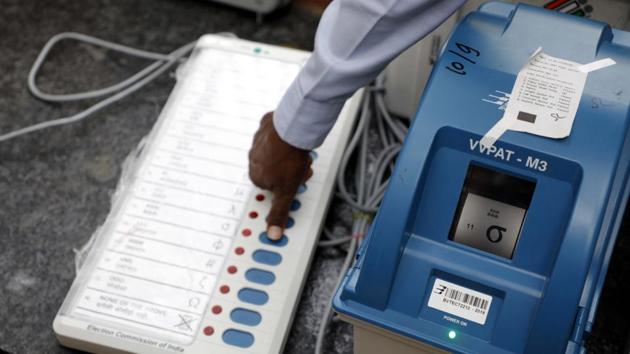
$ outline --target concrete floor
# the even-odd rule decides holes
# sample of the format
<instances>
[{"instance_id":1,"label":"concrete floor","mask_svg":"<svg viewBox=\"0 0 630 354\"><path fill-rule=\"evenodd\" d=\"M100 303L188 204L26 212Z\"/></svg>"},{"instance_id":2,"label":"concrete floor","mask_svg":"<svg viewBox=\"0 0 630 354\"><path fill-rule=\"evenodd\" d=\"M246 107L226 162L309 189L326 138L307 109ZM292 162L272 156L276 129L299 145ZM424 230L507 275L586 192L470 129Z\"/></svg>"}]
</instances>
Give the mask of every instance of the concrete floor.
<instances>
[{"instance_id":1,"label":"concrete floor","mask_svg":"<svg viewBox=\"0 0 630 354\"><path fill-rule=\"evenodd\" d=\"M80 247L104 220L110 208L110 198L118 179L121 162L151 128L174 83L172 77L165 76L138 93L78 124L52 129L0 144L0 333L0 348L11 353L67 353L74 352L58 345L51 328L52 321L74 277L73 248ZM229 31L247 39L311 50L317 20L312 1L282 11L258 25L253 14L204 1L182 0L147 0L35 1L3 0L0 7L0 131L4 132L78 111L87 104L46 104L31 97L26 88L26 79L30 66L46 40L54 34L65 31L81 32L135 47L167 52L206 33ZM44 68L40 82L45 89L57 92L71 92L103 86L127 76L142 66L144 62L81 45L65 43L53 51L50 62ZM320 314L325 307L343 257L343 251L330 249L316 254L286 348L286 353L311 353L313 349ZM629 297L630 251L627 240L628 228L624 226L618 248L614 256L594 334L589 340L589 351L595 353L618 353L625 343L628 321L616 306ZM326 352L352 353L351 328L338 323L333 329ZM350 212L343 204L335 202L328 225L341 233L347 226Z\"/></svg>"}]
</instances>

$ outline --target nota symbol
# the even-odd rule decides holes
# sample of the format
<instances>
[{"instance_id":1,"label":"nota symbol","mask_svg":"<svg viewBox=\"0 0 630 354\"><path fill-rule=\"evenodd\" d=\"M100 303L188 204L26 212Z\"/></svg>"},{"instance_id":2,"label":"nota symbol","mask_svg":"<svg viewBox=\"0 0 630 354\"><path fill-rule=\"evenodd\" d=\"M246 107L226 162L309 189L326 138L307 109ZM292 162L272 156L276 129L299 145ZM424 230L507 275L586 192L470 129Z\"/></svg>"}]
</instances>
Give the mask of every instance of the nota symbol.
<instances>
[{"instance_id":1,"label":"nota symbol","mask_svg":"<svg viewBox=\"0 0 630 354\"><path fill-rule=\"evenodd\" d=\"M496 225L492 225L487 229L486 234L487 237L489 241L493 243L497 243L501 241L503 237L503 232L507 232L507 229Z\"/></svg>"}]
</instances>

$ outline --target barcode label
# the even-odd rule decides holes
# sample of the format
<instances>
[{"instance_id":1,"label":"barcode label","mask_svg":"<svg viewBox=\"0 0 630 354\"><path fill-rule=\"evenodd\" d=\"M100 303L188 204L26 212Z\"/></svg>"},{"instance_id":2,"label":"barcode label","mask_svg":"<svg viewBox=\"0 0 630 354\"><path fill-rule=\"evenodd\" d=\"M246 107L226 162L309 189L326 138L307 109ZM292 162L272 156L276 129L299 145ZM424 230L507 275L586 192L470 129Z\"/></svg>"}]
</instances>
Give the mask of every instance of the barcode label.
<instances>
[{"instance_id":1,"label":"barcode label","mask_svg":"<svg viewBox=\"0 0 630 354\"><path fill-rule=\"evenodd\" d=\"M447 287L445 295L446 297L466 304L486 310L489 303L488 301L479 297L453 289L448 289Z\"/></svg>"},{"instance_id":2,"label":"barcode label","mask_svg":"<svg viewBox=\"0 0 630 354\"><path fill-rule=\"evenodd\" d=\"M491 296L436 278L428 303L429 307L478 323L482 325L485 324L492 300Z\"/></svg>"}]
</instances>

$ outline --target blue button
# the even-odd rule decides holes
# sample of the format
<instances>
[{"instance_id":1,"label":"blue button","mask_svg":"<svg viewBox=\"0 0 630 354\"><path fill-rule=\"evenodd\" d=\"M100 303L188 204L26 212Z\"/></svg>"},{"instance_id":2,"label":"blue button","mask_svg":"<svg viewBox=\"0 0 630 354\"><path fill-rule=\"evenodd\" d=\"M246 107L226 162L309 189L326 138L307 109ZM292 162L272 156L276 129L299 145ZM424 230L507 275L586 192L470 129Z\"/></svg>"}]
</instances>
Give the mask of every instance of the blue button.
<instances>
[{"instance_id":1,"label":"blue button","mask_svg":"<svg viewBox=\"0 0 630 354\"><path fill-rule=\"evenodd\" d=\"M288 242L288 238L284 235L278 240L276 241L269 239L266 232L262 232L259 237L259 239L263 244L281 247L285 246Z\"/></svg>"},{"instance_id":2,"label":"blue button","mask_svg":"<svg viewBox=\"0 0 630 354\"><path fill-rule=\"evenodd\" d=\"M290 207L290 211L294 211L298 210L301 206L301 204L299 200L295 199L292 203Z\"/></svg>"},{"instance_id":3,"label":"blue button","mask_svg":"<svg viewBox=\"0 0 630 354\"><path fill-rule=\"evenodd\" d=\"M286 229L288 229L292 228L295 224L295 220L291 217L289 217L285 226Z\"/></svg>"},{"instance_id":4,"label":"blue button","mask_svg":"<svg viewBox=\"0 0 630 354\"><path fill-rule=\"evenodd\" d=\"M282 256L279 254L275 252L264 250L256 250L253 254L252 256L255 261L261 263L274 266L280 264L282 260Z\"/></svg>"},{"instance_id":5,"label":"blue button","mask_svg":"<svg viewBox=\"0 0 630 354\"><path fill-rule=\"evenodd\" d=\"M254 343L254 339L253 335L247 332L242 331L234 329L227 329L222 336L224 343L243 348L248 348Z\"/></svg>"},{"instance_id":6,"label":"blue button","mask_svg":"<svg viewBox=\"0 0 630 354\"><path fill-rule=\"evenodd\" d=\"M259 269L253 268L246 271L245 276L248 281L260 284L267 285L272 284L275 280L275 275L271 272Z\"/></svg>"},{"instance_id":7,"label":"blue button","mask_svg":"<svg viewBox=\"0 0 630 354\"><path fill-rule=\"evenodd\" d=\"M230 313L230 317L234 322L245 325L250 326L254 326L258 325L261 321L261 316L258 312L242 308L236 308Z\"/></svg>"},{"instance_id":8,"label":"blue button","mask_svg":"<svg viewBox=\"0 0 630 354\"><path fill-rule=\"evenodd\" d=\"M257 305L263 305L267 303L269 299L268 294L263 291L250 288L242 288L238 293L238 297L241 301L252 304Z\"/></svg>"},{"instance_id":9,"label":"blue button","mask_svg":"<svg viewBox=\"0 0 630 354\"><path fill-rule=\"evenodd\" d=\"M303 193L307 190L307 186L304 184L303 184L299 186L297 192L299 194Z\"/></svg>"},{"instance_id":10,"label":"blue button","mask_svg":"<svg viewBox=\"0 0 630 354\"><path fill-rule=\"evenodd\" d=\"M313 161L317 159L318 157L318 153L315 151L311 151L310 154L310 156Z\"/></svg>"}]
</instances>

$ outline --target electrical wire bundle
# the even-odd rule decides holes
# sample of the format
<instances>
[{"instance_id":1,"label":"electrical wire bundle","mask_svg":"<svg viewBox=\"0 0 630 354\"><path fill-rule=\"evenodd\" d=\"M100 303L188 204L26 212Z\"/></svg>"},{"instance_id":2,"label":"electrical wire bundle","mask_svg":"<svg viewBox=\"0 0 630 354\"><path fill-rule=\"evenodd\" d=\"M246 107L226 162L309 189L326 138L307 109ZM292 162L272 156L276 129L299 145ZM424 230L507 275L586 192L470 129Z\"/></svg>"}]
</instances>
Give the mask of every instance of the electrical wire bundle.
<instances>
[{"instance_id":1,"label":"electrical wire bundle","mask_svg":"<svg viewBox=\"0 0 630 354\"><path fill-rule=\"evenodd\" d=\"M337 179L338 197L353 208L353 222L350 236L332 239L331 234L328 230L324 230L324 234L329 240L320 241L319 247L328 247L348 244L347 253L334 289L337 289L352 264L363 237L370 227L371 221L383 197L394 167L395 160L400 150L408 129L407 125L400 119L391 116L386 107L384 99L385 93L383 86L385 78L381 74L373 84L367 87L364 95L356 129L343 155ZM323 353L324 338L333 316L331 305L332 301L332 296L322 317L317 336L315 354ZM373 134L376 133L380 151L374 156L369 156Z\"/></svg>"}]
</instances>

